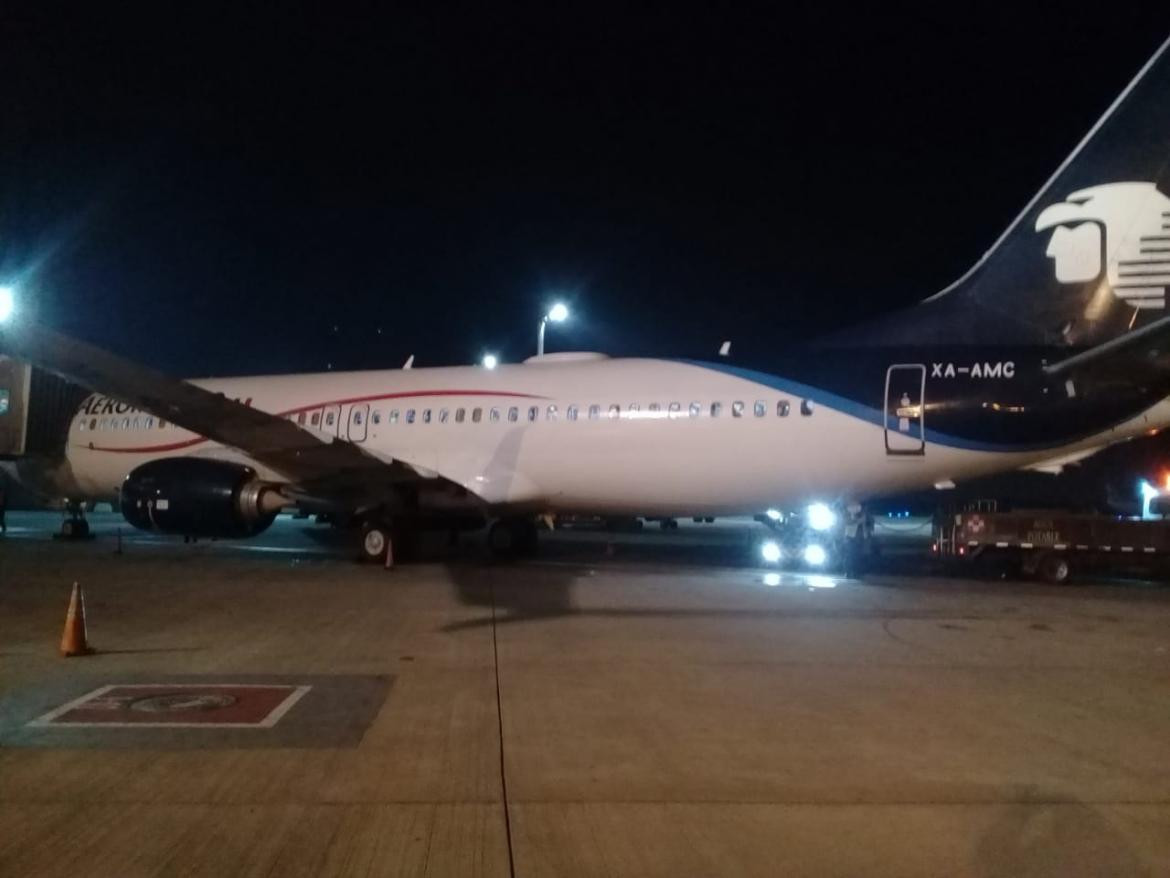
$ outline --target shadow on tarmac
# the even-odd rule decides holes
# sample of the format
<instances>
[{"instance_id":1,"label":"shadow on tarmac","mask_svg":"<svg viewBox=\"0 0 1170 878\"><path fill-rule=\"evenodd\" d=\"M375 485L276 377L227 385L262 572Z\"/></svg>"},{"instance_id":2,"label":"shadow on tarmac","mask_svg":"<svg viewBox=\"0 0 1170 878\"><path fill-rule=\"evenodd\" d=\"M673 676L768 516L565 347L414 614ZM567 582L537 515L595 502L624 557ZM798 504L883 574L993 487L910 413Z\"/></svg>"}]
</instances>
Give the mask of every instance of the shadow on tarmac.
<instances>
[{"instance_id":1,"label":"shadow on tarmac","mask_svg":"<svg viewBox=\"0 0 1170 878\"><path fill-rule=\"evenodd\" d=\"M1109 875L1143 876L1153 874L1122 832L1117 829L1098 808L1069 796L1045 795L1031 789L1018 801L1004 807L1003 812L976 843L974 857L977 874L989 876L1013 875L1022 878L1034 876L1086 876Z\"/></svg>"},{"instance_id":2,"label":"shadow on tarmac","mask_svg":"<svg viewBox=\"0 0 1170 878\"><path fill-rule=\"evenodd\" d=\"M447 633L497 624L547 619L572 615L579 612L572 599L572 586L582 571L575 567L559 567L502 563L487 565L465 561L447 564L446 568L459 601L466 605L491 609L491 614L480 618L458 621L442 626L440 630Z\"/></svg>"}]
</instances>

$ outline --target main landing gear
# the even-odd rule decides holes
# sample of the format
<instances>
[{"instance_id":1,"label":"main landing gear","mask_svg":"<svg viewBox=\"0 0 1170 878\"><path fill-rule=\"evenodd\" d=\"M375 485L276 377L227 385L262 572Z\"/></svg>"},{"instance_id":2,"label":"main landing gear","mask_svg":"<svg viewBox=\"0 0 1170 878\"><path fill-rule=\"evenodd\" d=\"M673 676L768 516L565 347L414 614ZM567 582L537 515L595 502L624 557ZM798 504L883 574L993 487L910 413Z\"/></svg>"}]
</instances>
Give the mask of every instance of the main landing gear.
<instances>
[{"instance_id":1,"label":"main landing gear","mask_svg":"<svg viewBox=\"0 0 1170 878\"><path fill-rule=\"evenodd\" d=\"M538 545L538 533L535 520L531 518L505 518L493 522L488 532L488 544L493 556L504 561L521 557L530 557L536 553Z\"/></svg>"},{"instance_id":2,"label":"main landing gear","mask_svg":"<svg viewBox=\"0 0 1170 878\"><path fill-rule=\"evenodd\" d=\"M69 540L84 540L93 538L85 515L85 508L83 503L73 500L66 500L65 513L59 532L54 535L54 539Z\"/></svg>"},{"instance_id":3,"label":"main landing gear","mask_svg":"<svg viewBox=\"0 0 1170 878\"><path fill-rule=\"evenodd\" d=\"M419 524L413 521L403 521L390 518L371 517L362 523L358 543L359 560L389 566L414 559L418 552ZM496 520L490 526L487 537L488 548L493 556L503 561L535 555L538 544L538 530L536 520L530 517L511 517ZM450 534L452 544L457 543L458 529L451 529Z\"/></svg>"},{"instance_id":4,"label":"main landing gear","mask_svg":"<svg viewBox=\"0 0 1170 878\"><path fill-rule=\"evenodd\" d=\"M364 523L361 529L359 548L361 561L390 565L410 559L414 555L418 536L413 529L403 524L374 519Z\"/></svg>"}]
</instances>

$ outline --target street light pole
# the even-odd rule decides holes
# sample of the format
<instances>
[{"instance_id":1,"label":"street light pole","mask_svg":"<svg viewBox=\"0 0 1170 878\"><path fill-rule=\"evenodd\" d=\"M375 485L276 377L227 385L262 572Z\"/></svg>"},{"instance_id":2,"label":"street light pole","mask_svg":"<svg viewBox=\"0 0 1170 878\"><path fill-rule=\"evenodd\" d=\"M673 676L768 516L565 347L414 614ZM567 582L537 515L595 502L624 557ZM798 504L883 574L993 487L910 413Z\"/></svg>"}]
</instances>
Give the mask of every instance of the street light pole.
<instances>
[{"instance_id":1,"label":"street light pole","mask_svg":"<svg viewBox=\"0 0 1170 878\"><path fill-rule=\"evenodd\" d=\"M543 317L539 325L538 333L537 356L543 356L544 352L544 344L546 325L550 320L557 323L562 322L569 317L569 311L566 305L558 301L549 309Z\"/></svg>"}]
</instances>

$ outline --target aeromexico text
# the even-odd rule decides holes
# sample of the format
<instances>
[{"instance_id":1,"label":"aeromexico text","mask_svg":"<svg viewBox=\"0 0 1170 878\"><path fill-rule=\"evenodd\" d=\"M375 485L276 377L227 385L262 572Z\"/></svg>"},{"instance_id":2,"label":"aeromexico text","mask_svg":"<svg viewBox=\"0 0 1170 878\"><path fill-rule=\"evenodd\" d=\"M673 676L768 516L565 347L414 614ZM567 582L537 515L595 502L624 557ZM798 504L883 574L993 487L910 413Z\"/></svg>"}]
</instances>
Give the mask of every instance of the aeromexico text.
<instances>
[{"instance_id":1,"label":"aeromexico text","mask_svg":"<svg viewBox=\"0 0 1170 878\"><path fill-rule=\"evenodd\" d=\"M129 414L138 413L144 411L136 407L106 396L94 395L87 399L81 408L81 412L87 415L94 415ZM246 398L232 397L233 401L250 407L253 401L251 397Z\"/></svg>"}]
</instances>

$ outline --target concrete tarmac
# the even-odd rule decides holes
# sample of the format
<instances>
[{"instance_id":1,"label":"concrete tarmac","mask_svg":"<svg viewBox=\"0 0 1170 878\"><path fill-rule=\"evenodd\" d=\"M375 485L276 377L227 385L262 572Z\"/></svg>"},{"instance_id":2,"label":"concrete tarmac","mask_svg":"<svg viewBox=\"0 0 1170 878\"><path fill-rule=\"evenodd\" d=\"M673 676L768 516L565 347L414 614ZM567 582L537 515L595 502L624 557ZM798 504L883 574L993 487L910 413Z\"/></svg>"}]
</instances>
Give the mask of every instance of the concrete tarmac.
<instances>
[{"instance_id":1,"label":"concrete tarmac","mask_svg":"<svg viewBox=\"0 0 1170 878\"><path fill-rule=\"evenodd\" d=\"M857 582L732 565L748 537L725 529L687 528L672 534L558 536L536 562L489 565L474 544L392 571L356 565L285 520L249 549L129 537L117 556L109 517L97 541L64 545L43 537L49 518L9 513L14 535L0 541L0 875L243 875L1056 876L1170 874L1170 588L1138 583L1071 586L884 575ZM297 686L309 692L269 727L56 725L37 721L108 686ZM72 581L85 586L93 656L61 660L56 651Z\"/></svg>"}]
</instances>

